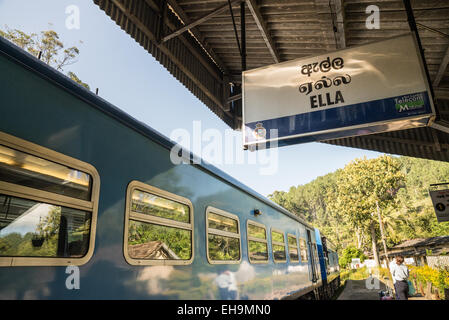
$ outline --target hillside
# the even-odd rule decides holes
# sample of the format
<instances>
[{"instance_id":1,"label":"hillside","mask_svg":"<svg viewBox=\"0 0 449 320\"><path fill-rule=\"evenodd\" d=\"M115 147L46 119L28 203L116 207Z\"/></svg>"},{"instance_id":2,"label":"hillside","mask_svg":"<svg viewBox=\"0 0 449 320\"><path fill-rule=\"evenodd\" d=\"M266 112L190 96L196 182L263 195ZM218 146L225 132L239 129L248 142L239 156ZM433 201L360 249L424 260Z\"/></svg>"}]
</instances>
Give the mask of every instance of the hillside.
<instances>
[{"instance_id":1,"label":"hillside","mask_svg":"<svg viewBox=\"0 0 449 320\"><path fill-rule=\"evenodd\" d=\"M406 157L388 157L397 163L403 178L393 197L382 209L382 218L386 233L386 242L389 247L406 240L421 237L428 237L444 235L449 235L449 222L438 224L428 192L429 184L449 182L449 163L414 158ZM335 209L335 202L340 201L338 193L339 187L346 169L339 170L317 178L308 184L296 186L292 186L288 192L276 191L269 196L272 200L294 213L302 215L312 224L316 227L341 249L349 245L353 245L371 252L371 235L363 224L355 226L347 212ZM380 236L379 225L376 221L376 231L377 237L376 241L380 244ZM363 182L365 177L357 177ZM363 162L368 160L358 159Z\"/></svg>"}]
</instances>

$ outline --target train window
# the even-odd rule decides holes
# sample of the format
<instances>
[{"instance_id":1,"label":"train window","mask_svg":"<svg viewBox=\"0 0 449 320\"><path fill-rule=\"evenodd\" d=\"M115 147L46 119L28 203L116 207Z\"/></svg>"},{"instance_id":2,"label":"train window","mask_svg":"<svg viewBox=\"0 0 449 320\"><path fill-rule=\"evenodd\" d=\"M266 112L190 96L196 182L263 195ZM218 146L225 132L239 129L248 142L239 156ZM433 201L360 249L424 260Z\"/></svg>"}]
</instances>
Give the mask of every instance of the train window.
<instances>
[{"instance_id":1,"label":"train window","mask_svg":"<svg viewBox=\"0 0 449 320\"><path fill-rule=\"evenodd\" d=\"M0 212L1 218L0 223L1 227L0 234L0 256L21 257L83 257L87 252L89 244L91 213L71 208L20 198L4 195L0 195Z\"/></svg>"},{"instance_id":2,"label":"train window","mask_svg":"<svg viewBox=\"0 0 449 320\"><path fill-rule=\"evenodd\" d=\"M298 245L296 236L289 234L288 235L288 243L289 257L291 262L299 262Z\"/></svg>"},{"instance_id":3,"label":"train window","mask_svg":"<svg viewBox=\"0 0 449 320\"><path fill-rule=\"evenodd\" d=\"M302 238L299 239L300 248L301 262L308 262L308 254L306 240Z\"/></svg>"},{"instance_id":4,"label":"train window","mask_svg":"<svg viewBox=\"0 0 449 320\"><path fill-rule=\"evenodd\" d=\"M23 140L0 132L0 266L50 266L81 265L86 263L91 257L93 253L99 189L99 176L95 168L88 164Z\"/></svg>"},{"instance_id":5,"label":"train window","mask_svg":"<svg viewBox=\"0 0 449 320\"><path fill-rule=\"evenodd\" d=\"M239 263L241 259L240 230L239 220L237 216L215 208L207 207L206 214L207 252L208 261L213 264L220 264Z\"/></svg>"},{"instance_id":6,"label":"train window","mask_svg":"<svg viewBox=\"0 0 449 320\"><path fill-rule=\"evenodd\" d=\"M264 225L248 220L247 223L248 250L249 261L252 263L268 263L268 252L267 235L266 228Z\"/></svg>"},{"instance_id":7,"label":"train window","mask_svg":"<svg viewBox=\"0 0 449 320\"><path fill-rule=\"evenodd\" d=\"M186 223L189 223L190 221L189 207L187 205L150 193L135 189L132 194L131 211L140 214L163 218Z\"/></svg>"},{"instance_id":8,"label":"train window","mask_svg":"<svg viewBox=\"0 0 449 320\"><path fill-rule=\"evenodd\" d=\"M126 261L133 265L157 265L180 264L190 264L193 259L193 206L189 200L162 190L137 181L129 183L127 194L124 245L124 253Z\"/></svg>"},{"instance_id":9,"label":"train window","mask_svg":"<svg viewBox=\"0 0 449 320\"><path fill-rule=\"evenodd\" d=\"M273 258L276 263L286 262L286 257L285 242L284 235L281 231L277 231L273 228L271 232L272 240L272 246Z\"/></svg>"},{"instance_id":10,"label":"train window","mask_svg":"<svg viewBox=\"0 0 449 320\"><path fill-rule=\"evenodd\" d=\"M83 200L89 200L91 195L91 178L89 174L56 163L0 144L0 181L1 181L63 195Z\"/></svg>"}]
</instances>

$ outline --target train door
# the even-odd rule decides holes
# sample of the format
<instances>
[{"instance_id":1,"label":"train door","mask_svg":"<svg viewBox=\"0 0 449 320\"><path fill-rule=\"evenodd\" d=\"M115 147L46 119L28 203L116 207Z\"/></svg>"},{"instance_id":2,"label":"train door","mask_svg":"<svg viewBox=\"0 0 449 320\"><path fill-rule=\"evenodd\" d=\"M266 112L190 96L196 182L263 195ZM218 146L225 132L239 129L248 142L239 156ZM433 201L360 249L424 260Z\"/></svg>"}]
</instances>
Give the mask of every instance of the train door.
<instances>
[{"instance_id":1,"label":"train door","mask_svg":"<svg viewBox=\"0 0 449 320\"><path fill-rule=\"evenodd\" d=\"M315 284L318 280L317 273L316 256L316 252L314 249L314 244L313 244L310 230L307 230L307 243L310 256L309 263L310 261L309 275L309 279Z\"/></svg>"}]
</instances>

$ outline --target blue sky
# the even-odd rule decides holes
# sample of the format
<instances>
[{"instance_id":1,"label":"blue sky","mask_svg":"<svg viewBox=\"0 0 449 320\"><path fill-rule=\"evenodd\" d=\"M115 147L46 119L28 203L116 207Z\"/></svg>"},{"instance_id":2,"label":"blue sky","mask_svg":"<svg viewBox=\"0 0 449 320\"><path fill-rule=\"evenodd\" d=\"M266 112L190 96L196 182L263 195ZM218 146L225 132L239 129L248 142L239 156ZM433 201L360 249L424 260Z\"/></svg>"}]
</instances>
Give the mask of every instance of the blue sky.
<instances>
[{"instance_id":1,"label":"blue sky","mask_svg":"<svg viewBox=\"0 0 449 320\"><path fill-rule=\"evenodd\" d=\"M118 26L90 0L41 0L37 1L23 0L0 0L0 27L16 28L28 33L51 29L56 31L66 46L76 45L80 50L80 55L77 63L64 69L76 73L81 80L89 84L92 90L99 87L99 95L118 107L167 136L174 130L182 128L192 133L193 121L201 121L202 130L215 128L223 133L228 127L213 113L174 78L147 52ZM317 143L310 143L279 148L279 168L276 174L265 176L260 174L260 167L256 164L215 165L263 195L267 195L276 190L287 190L292 186L307 183L318 177L341 168L352 159L362 157L373 158L381 155L380 153ZM77 5L80 9L80 29L68 30L65 25L67 16L65 12L68 5ZM247 153L238 148L236 152Z\"/></svg>"}]
</instances>

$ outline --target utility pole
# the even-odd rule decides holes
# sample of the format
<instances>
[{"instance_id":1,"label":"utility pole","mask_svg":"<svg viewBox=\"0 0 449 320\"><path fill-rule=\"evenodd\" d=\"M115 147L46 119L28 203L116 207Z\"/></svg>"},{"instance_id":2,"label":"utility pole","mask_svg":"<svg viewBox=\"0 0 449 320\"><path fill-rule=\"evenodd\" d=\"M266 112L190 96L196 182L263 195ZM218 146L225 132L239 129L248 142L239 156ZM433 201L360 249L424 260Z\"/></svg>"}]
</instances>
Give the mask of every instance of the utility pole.
<instances>
[{"instance_id":1,"label":"utility pole","mask_svg":"<svg viewBox=\"0 0 449 320\"><path fill-rule=\"evenodd\" d=\"M389 260L386 243L384 229L384 227L380 211L379 205L377 200L376 199L376 204L378 217L380 226L381 236L382 241L384 249L386 261L387 261L387 269L390 261Z\"/></svg>"},{"instance_id":2,"label":"utility pole","mask_svg":"<svg viewBox=\"0 0 449 320\"><path fill-rule=\"evenodd\" d=\"M370 225L371 236L372 242L372 246L373 256L377 266L380 267L377 245L376 240L376 236L374 222L373 220Z\"/></svg>"}]
</instances>

